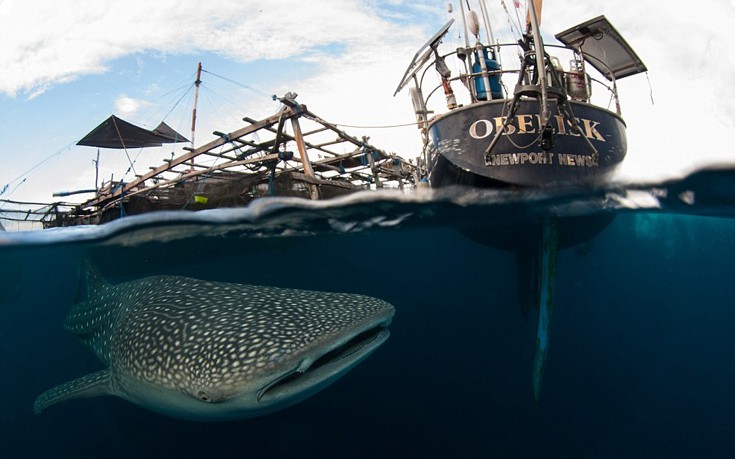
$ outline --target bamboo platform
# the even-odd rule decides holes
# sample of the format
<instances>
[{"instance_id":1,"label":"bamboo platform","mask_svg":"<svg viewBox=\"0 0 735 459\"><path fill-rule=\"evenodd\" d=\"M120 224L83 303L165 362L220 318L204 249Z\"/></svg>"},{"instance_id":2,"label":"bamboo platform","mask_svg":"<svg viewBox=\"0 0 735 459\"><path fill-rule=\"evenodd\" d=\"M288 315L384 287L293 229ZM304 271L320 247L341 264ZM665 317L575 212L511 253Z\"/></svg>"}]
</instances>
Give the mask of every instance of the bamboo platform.
<instances>
[{"instance_id":1,"label":"bamboo platform","mask_svg":"<svg viewBox=\"0 0 735 459\"><path fill-rule=\"evenodd\" d=\"M245 206L254 199L266 196L297 196L309 199L325 199L361 190L385 188L402 189L415 186L416 177L414 165L393 154L389 154L370 144L367 137L357 138L312 113L306 106L295 101L295 95L287 94L281 101L283 106L276 114L260 120L244 117L245 126L230 133L214 132L215 139L195 149L184 147L185 153L170 159L164 159L162 164L128 182L105 182L97 189L94 197L81 204L56 203L43 205L39 203L24 217L16 211L12 217L4 217L0 207L0 219L25 218L40 221L44 227L72 226L83 224L99 224L125 216L161 210L185 209L190 210Z\"/></svg>"}]
</instances>

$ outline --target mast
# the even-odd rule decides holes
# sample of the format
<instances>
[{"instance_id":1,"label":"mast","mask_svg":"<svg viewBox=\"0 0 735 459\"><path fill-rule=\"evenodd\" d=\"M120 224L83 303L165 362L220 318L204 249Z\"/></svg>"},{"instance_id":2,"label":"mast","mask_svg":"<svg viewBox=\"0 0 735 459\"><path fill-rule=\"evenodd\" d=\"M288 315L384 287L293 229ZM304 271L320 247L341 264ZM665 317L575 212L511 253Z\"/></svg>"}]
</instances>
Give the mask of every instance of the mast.
<instances>
[{"instance_id":1,"label":"mast","mask_svg":"<svg viewBox=\"0 0 735 459\"><path fill-rule=\"evenodd\" d=\"M527 31L530 31L532 26L532 18L530 9L532 4L535 8L536 16L536 22L539 26L542 20L542 14L543 0L529 0L529 7L527 11L526 20Z\"/></svg>"},{"instance_id":2,"label":"mast","mask_svg":"<svg viewBox=\"0 0 735 459\"><path fill-rule=\"evenodd\" d=\"M196 121L197 109L199 90L201 82L201 78L202 66L201 62L198 63L195 85L194 100L192 113L191 134L191 145L192 149L195 148L195 137ZM193 166L194 160L192 157L191 163Z\"/></svg>"}]
</instances>

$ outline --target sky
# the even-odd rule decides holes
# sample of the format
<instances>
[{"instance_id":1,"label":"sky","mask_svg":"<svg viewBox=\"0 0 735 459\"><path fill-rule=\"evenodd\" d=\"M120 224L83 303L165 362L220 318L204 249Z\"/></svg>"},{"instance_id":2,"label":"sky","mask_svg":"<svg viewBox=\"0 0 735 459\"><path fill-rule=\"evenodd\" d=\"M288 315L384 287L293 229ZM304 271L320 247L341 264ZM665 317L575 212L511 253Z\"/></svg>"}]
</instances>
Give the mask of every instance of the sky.
<instances>
[{"instance_id":1,"label":"sky","mask_svg":"<svg viewBox=\"0 0 735 459\"><path fill-rule=\"evenodd\" d=\"M0 60L5 68L0 76L0 199L51 202L53 193L94 187L96 148L76 146L76 142L111 114L151 129L163 121L189 137L194 80L198 61L204 68L199 102L196 139L198 145L213 139L211 131L229 132L243 126L242 116L258 119L274 114L280 106L270 96L295 91L299 102L329 122L352 126L392 126L415 121L407 91L392 96L409 62L420 46L452 16L459 21L457 0L453 1L454 13L447 13L447 1L413 0L275 0L256 2L245 0L158 0L0 0ZM620 80L621 111L628 126L628 155L617 177L622 180L651 180L674 176L711 163L735 163L735 52L735 0L614 0L546 0L541 18L546 43L556 43L553 34L604 13L647 65L649 73ZM369 135L374 146L414 159L421 150L420 134L414 125L397 128L343 128L354 136ZM100 178L132 178L124 152L105 149L100 156ZM500 0L487 0L495 35L502 43L514 40ZM140 172L181 150L166 148L129 152ZM465 41L454 28L445 39L444 50L451 50ZM514 1L505 0L511 11Z\"/></svg>"}]
</instances>

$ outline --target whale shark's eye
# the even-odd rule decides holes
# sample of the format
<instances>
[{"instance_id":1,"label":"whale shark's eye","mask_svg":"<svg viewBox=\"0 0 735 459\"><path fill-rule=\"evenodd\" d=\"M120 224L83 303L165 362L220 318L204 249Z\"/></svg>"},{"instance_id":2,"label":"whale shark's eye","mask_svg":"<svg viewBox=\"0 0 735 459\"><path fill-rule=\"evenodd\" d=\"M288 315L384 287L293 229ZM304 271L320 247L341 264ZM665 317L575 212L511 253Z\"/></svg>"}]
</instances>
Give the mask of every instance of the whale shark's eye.
<instances>
[{"instance_id":1,"label":"whale shark's eye","mask_svg":"<svg viewBox=\"0 0 735 459\"><path fill-rule=\"evenodd\" d=\"M202 391L199 391L198 394L199 399L205 402L211 402L211 399L206 392Z\"/></svg>"}]
</instances>

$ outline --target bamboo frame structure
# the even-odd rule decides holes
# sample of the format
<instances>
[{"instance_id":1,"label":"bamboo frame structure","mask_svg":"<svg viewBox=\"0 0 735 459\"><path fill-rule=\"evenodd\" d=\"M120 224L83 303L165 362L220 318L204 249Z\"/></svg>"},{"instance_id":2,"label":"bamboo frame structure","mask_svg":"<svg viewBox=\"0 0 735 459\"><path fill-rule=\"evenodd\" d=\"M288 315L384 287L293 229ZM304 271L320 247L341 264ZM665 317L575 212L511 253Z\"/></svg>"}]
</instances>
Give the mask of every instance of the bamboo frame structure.
<instances>
[{"instance_id":1,"label":"bamboo frame structure","mask_svg":"<svg viewBox=\"0 0 735 459\"><path fill-rule=\"evenodd\" d=\"M92 198L81 204L54 203L40 213L45 227L103 223L123 216L159 210L181 209L200 210L209 208L245 206L253 199L266 196L298 196L310 199L324 199L361 190L381 188L403 189L414 186L415 166L393 154L389 154L370 144L368 137L358 138L347 133L311 112L305 105L297 103L294 96L290 94L280 100L283 105L277 113L259 120L245 117L246 126L228 133L214 131L215 139L196 148L184 147L184 153L172 158L164 159L161 164L127 182L103 182Z\"/></svg>"}]
</instances>

